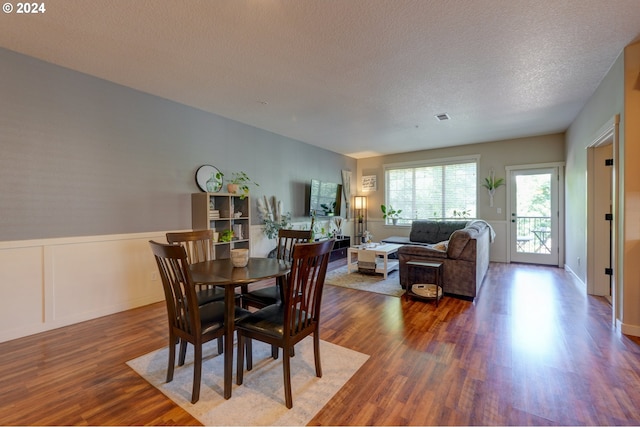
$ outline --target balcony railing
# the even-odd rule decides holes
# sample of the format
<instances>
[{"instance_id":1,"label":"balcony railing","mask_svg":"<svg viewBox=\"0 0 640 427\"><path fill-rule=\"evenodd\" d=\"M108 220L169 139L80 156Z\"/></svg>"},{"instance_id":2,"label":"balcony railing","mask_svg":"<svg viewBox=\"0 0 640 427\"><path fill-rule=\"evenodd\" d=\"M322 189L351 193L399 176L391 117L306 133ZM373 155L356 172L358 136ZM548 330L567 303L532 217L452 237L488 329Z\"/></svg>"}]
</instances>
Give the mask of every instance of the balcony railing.
<instances>
[{"instance_id":1,"label":"balcony railing","mask_svg":"<svg viewBox=\"0 0 640 427\"><path fill-rule=\"evenodd\" d=\"M517 240L517 252L524 253L550 254L552 245L551 234L551 217L524 217L520 216L516 218Z\"/></svg>"}]
</instances>

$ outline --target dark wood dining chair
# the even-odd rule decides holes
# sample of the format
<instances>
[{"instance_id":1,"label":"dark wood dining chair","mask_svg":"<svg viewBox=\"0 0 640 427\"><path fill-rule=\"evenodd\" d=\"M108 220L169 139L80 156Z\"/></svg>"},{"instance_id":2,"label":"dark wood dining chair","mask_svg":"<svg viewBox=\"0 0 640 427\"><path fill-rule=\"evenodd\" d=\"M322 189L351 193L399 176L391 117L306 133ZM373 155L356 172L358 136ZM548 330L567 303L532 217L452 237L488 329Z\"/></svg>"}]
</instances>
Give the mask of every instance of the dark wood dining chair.
<instances>
[{"instance_id":1,"label":"dark wood dining chair","mask_svg":"<svg viewBox=\"0 0 640 427\"><path fill-rule=\"evenodd\" d=\"M210 229L181 232L172 232L166 233L166 239L171 244L177 244L183 246L185 250L189 264L206 261L210 260L214 258L213 237L213 230ZM210 284L196 284L196 295L200 306L215 301L223 301L225 296L224 289ZM181 341L178 366L184 365L186 353L186 341ZM218 352L223 353L223 341L221 337L218 341Z\"/></svg>"},{"instance_id":2,"label":"dark wood dining chair","mask_svg":"<svg viewBox=\"0 0 640 427\"><path fill-rule=\"evenodd\" d=\"M190 264L210 260L214 258L213 237L213 230L196 230L184 232L174 232L166 233L166 239L171 244L178 244L184 247L187 255L187 259ZM201 305L214 301L220 301L224 300L224 289L212 285L202 284L198 284L197 295L198 300Z\"/></svg>"},{"instance_id":3,"label":"dark wood dining chair","mask_svg":"<svg viewBox=\"0 0 640 427\"><path fill-rule=\"evenodd\" d=\"M255 339L283 349L283 368L286 408L292 408L291 374L290 363L293 346L313 333L315 366L317 378L322 376L319 345L319 329L322 295L328 263L334 243L334 239L319 242L295 244L292 251L292 266L282 303L267 306L245 317L236 323L238 342L237 367L237 384L241 385L243 381L245 339ZM247 350L247 370L252 370L252 356L250 350Z\"/></svg>"},{"instance_id":4,"label":"dark wood dining chair","mask_svg":"<svg viewBox=\"0 0 640 427\"><path fill-rule=\"evenodd\" d=\"M158 243L150 240L150 245L156 260L162 281L165 297L169 327L169 356L166 381L171 382L173 378L175 362L175 346L178 339L182 343L191 343L194 348L194 371L191 403L196 403L199 399L202 368L202 348L203 344L214 339L223 337L225 333L224 326L225 301L215 301L200 306L196 294L196 287L192 280L186 250L180 245ZM236 322L250 313L246 310L236 306L235 313Z\"/></svg>"},{"instance_id":5,"label":"dark wood dining chair","mask_svg":"<svg viewBox=\"0 0 640 427\"><path fill-rule=\"evenodd\" d=\"M247 286L243 286L241 294L243 308L255 307L256 308L262 308L280 302L282 298L283 286L283 281L286 281L286 277L280 277L274 285L258 288L250 291ZM306 243L311 240L312 234L312 230L303 230L281 229L278 232L276 258L290 262L292 260L293 248L297 243Z\"/></svg>"}]
</instances>

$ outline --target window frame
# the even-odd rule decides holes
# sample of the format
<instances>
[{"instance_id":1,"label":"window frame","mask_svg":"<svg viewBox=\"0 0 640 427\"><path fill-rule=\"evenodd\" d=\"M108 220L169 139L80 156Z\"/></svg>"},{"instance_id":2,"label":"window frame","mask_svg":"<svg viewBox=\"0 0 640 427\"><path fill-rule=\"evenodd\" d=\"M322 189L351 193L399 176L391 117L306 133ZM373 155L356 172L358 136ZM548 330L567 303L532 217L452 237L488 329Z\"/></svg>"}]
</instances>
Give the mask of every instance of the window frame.
<instances>
[{"instance_id":1,"label":"window frame","mask_svg":"<svg viewBox=\"0 0 640 427\"><path fill-rule=\"evenodd\" d=\"M479 207L479 195L480 187L479 182L480 154L450 157L429 159L414 161L393 163L383 164L384 182L384 204L389 205L389 188L388 173L390 170L405 169L413 169L425 167L429 167L451 165L467 163L475 163L476 168L475 215L477 218ZM405 218L401 221L398 221L397 226L410 227L414 218ZM392 221L388 219L384 220L384 225L391 225ZM450 220L455 218L434 218L442 220ZM415 204L415 192L412 197ZM420 219L435 219L433 218L417 218ZM474 219L472 218L463 218L466 219Z\"/></svg>"}]
</instances>

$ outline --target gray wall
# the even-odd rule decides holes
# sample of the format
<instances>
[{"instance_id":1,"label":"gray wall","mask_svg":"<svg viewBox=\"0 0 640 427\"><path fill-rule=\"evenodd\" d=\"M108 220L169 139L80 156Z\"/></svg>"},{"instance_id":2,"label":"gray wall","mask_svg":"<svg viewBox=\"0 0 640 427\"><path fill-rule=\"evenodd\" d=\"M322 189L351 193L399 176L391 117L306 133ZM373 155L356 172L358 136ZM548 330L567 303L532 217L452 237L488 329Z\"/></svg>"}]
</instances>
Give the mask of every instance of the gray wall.
<instances>
[{"instance_id":1,"label":"gray wall","mask_svg":"<svg viewBox=\"0 0 640 427\"><path fill-rule=\"evenodd\" d=\"M192 108L6 50L0 50L0 241L183 229L191 228L190 193L199 191L194 179L195 172L201 164L212 164L228 176L234 171L243 170L261 186L252 189L253 224L260 223L255 208L256 195L277 196L296 219L305 215L305 188L312 178L341 182L341 169L356 171L356 160L351 158Z\"/></svg>"},{"instance_id":2,"label":"gray wall","mask_svg":"<svg viewBox=\"0 0 640 427\"><path fill-rule=\"evenodd\" d=\"M384 165L388 164L463 156L480 155L478 171L479 175L479 195L477 216L488 221L494 221L507 220L509 210L506 204L506 187L502 186L495 192L493 208L489 206L489 196L486 190L480 186L493 167L496 178L507 178L505 168L509 166L541 163L560 162L564 161L564 133L532 137L428 150L362 159L358 161L359 174L356 189L361 195L361 176L372 175L377 177L377 191L368 194L370 201L369 218L382 220L380 205L384 203L385 188L384 175Z\"/></svg>"},{"instance_id":3,"label":"gray wall","mask_svg":"<svg viewBox=\"0 0 640 427\"><path fill-rule=\"evenodd\" d=\"M591 144L596 136L596 132L617 114L622 114L624 109L624 71L623 58L621 54L604 78L598 88L574 121L567 132L566 145L566 169L565 174L566 218L571 219L566 221L566 263L571 269L582 281L586 283L586 262L579 263L577 259L587 260L587 243L586 239L587 221L587 190L586 186L587 164L587 147ZM621 147L624 147L624 135L620 136ZM624 127L624 117L621 117L620 127Z\"/></svg>"}]
</instances>

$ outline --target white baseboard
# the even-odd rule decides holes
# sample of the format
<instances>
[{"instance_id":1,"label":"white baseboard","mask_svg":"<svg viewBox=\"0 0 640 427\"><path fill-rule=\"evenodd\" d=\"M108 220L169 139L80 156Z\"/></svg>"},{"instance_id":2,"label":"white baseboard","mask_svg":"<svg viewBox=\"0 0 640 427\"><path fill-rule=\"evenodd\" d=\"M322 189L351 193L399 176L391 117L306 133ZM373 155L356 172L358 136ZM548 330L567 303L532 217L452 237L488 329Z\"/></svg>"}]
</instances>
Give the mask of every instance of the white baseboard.
<instances>
[{"instance_id":1,"label":"white baseboard","mask_svg":"<svg viewBox=\"0 0 640 427\"><path fill-rule=\"evenodd\" d=\"M586 294L587 292L587 288L586 283L582 281L574 271L566 264L564 264L564 269L575 279L577 287L583 292Z\"/></svg>"},{"instance_id":2,"label":"white baseboard","mask_svg":"<svg viewBox=\"0 0 640 427\"><path fill-rule=\"evenodd\" d=\"M623 334L632 336L636 337L640 337L640 326L638 325L634 325L626 324L622 322L618 321L616 321L616 325L617 327Z\"/></svg>"},{"instance_id":3,"label":"white baseboard","mask_svg":"<svg viewBox=\"0 0 640 427\"><path fill-rule=\"evenodd\" d=\"M626 324L617 319L615 321L615 326L617 330L626 335L632 335L630 336L640 337L640 325L636 325ZM568 272L574 277L577 284L580 290L587 294L587 287L585 283L573 272L569 266L565 264L564 268Z\"/></svg>"}]
</instances>

